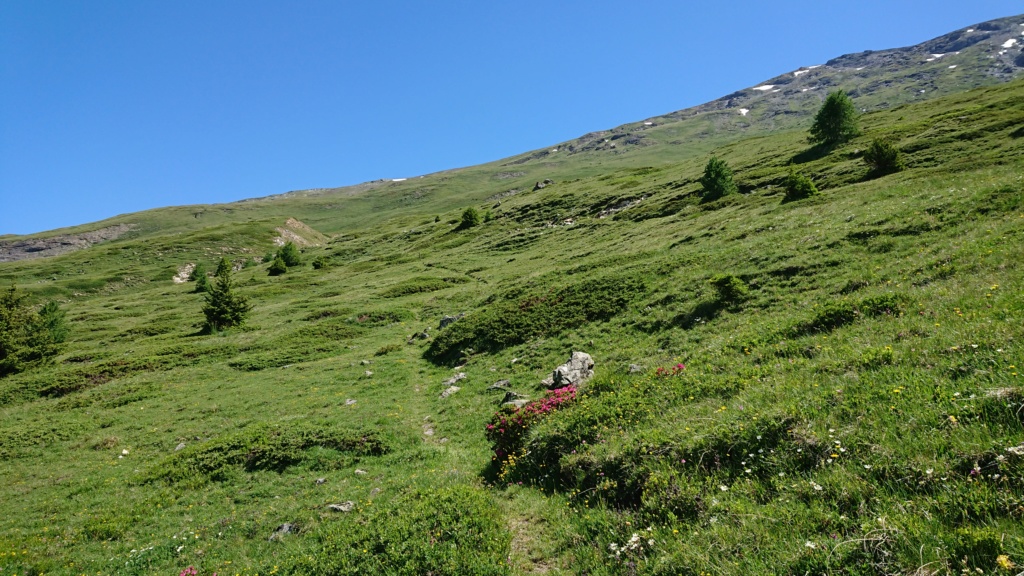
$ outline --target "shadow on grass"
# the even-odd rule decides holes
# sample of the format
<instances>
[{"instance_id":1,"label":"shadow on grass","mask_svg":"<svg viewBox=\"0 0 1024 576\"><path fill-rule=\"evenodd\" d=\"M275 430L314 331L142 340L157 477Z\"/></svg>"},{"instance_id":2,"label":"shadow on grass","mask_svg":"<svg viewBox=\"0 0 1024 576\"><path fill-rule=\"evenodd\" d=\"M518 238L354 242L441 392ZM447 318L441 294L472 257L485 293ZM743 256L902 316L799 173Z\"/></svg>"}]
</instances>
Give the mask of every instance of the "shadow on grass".
<instances>
[{"instance_id":1,"label":"shadow on grass","mask_svg":"<svg viewBox=\"0 0 1024 576\"><path fill-rule=\"evenodd\" d=\"M671 322L672 325L688 330L700 324L712 321L729 307L726 303L720 300L713 300L699 303L690 311L677 315Z\"/></svg>"},{"instance_id":2,"label":"shadow on grass","mask_svg":"<svg viewBox=\"0 0 1024 576\"><path fill-rule=\"evenodd\" d=\"M828 155L833 149L833 147L823 144L817 144L808 149L798 153L791 158L791 162L795 164L801 164L820 159Z\"/></svg>"}]
</instances>

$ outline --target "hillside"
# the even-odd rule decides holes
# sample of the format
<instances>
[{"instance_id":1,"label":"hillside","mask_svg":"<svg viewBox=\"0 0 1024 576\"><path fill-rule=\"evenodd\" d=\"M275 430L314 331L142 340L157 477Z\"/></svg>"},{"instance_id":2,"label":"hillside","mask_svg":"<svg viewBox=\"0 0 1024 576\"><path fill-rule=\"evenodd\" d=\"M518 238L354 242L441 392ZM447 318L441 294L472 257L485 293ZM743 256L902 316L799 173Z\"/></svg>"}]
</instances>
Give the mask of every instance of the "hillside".
<instances>
[{"instance_id":1,"label":"hillside","mask_svg":"<svg viewBox=\"0 0 1024 576\"><path fill-rule=\"evenodd\" d=\"M193 565L200 574L887 574L1018 573L1024 560L1024 390L1020 372L1024 326L1024 84L1011 51L988 58L1023 21L1019 16L952 34L919 47L840 58L805 73L768 81L786 89L747 90L724 100L491 164L346 190L307 191L228 205L161 209L59 232L63 237L115 225L133 226L119 236L70 253L0 263L0 283L16 282L34 304L57 298L66 312L71 335L56 361L0 379L0 574L176 574ZM235 286L254 306L245 327L204 334L202 299L182 271L198 262L213 270L222 256L235 263ZM809 147L806 130L825 90L837 85L855 92L863 135L832 151ZM594 379L556 399L542 381L575 350L593 356ZM733 167L741 193L702 202L699 178L712 152ZM870 175L862 153L877 138L901 148L909 169L881 177ZM277 239L302 239L304 263L272 278L262 261ZM811 177L821 194L787 202L782 189L791 168ZM491 421L504 400L545 400L524 421ZM467 207L491 214L477 227L458 226ZM925 81L944 86L921 101L908 86ZM972 90L920 74L961 74ZM941 48L960 52L923 64L914 59ZM618 146L620 132L646 138ZM492 440L512 457L495 457ZM979 30L985 38L959 46Z\"/></svg>"}]
</instances>

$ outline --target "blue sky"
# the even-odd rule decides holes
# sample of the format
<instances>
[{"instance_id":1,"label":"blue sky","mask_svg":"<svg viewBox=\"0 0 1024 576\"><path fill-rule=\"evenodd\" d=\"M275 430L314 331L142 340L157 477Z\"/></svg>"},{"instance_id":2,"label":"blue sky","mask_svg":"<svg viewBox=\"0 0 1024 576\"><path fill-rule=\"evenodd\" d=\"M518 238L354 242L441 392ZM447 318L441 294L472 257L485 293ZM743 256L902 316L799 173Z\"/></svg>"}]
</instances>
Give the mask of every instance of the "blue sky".
<instances>
[{"instance_id":1,"label":"blue sky","mask_svg":"<svg viewBox=\"0 0 1024 576\"><path fill-rule=\"evenodd\" d=\"M977 22L1022 12L1021 2L887 1L824 2L536 1L499 2L461 1L199 1L149 2L4 0L0 5L0 234L37 232L161 206L232 201L307 188L340 186L374 179L406 177L495 160L605 128L696 105L801 66L816 64L845 53L910 45Z\"/></svg>"}]
</instances>

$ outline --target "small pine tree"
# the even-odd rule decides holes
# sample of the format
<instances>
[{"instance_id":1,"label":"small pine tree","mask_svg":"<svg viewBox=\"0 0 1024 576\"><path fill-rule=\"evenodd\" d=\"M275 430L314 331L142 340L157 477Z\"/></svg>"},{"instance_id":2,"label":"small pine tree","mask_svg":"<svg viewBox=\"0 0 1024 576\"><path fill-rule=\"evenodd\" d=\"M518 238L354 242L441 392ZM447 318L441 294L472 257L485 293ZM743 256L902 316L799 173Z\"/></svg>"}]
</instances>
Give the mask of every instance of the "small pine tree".
<instances>
[{"instance_id":1,"label":"small pine tree","mask_svg":"<svg viewBox=\"0 0 1024 576\"><path fill-rule=\"evenodd\" d=\"M748 295L748 286L742 279L730 274L722 274L714 277L710 280L710 283L716 291L719 301L724 304L731 305L735 305L746 299Z\"/></svg>"},{"instance_id":2,"label":"small pine tree","mask_svg":"<svg viewBox=\"0 0 1024 576\"><path fill-rule=\"evenodd\" d=\"M231 266L226 259L222 259L214 282L206 296L206 303L203 308L203 312L206 318L206 327L209 332L214 332L222 329L240 325L244 322L252 307L246 298L235 292L231 276Z\"/></svg>"},{"instance_id":3,"label":"small pine tree","mask_svg":"<svg viewBox=\"0 0 1024 576\"><path fill-rule=\"evenodd\" d=\"M275 257L268 269L268 275L273 276L277 276L287 273L288 268L284 260L279 256Z\"/></svg>"},{"instance_id":4,"label":"small pine tree","mask_svg":"<svg viewBox=\"0 0 1024 576\"><path fill-rule=\"evenodd\" d=\"M739 190L733 180L733 172L725 162L713 156L706 165L703 176L700 180L703 190L702 199L705 201L713 201L729 194L735 193Z\"/></svg>"},{"instance_id":5,"label":"small pine tree","mask_svg":"<svg viewBox=\"0 0 1024 576\"><path fill-rule=\"evenodd\" d=\"M810 131L810 142L822 145L833 146L847 142L860 133L855 107L849 96L841 90L830 93L816 115Z\"/></svg>"},{"instance_id":6,"label":"small pine tree","mask_svg":"<svg viewBox=\"0 0 1024 576\"><path fill-rule=\"evenodd\" d=\"M473 207L469 207L462 213L461 222L458 229L466 229L478 226L481 222L481 217L478 211Z\"/></svg>"},{"instance_id":7,"label":"small pine tree","mask_svg":"<svg viewBox=\"0 0 1024 576\"><path fill-rule=\"evenodd\" d=\"M0 296L0 376L21 372L35 364L47 361L60 353L68 333L64 313L55 302L49 302L37 313L32 311L26 304L26 296L13 285Z\"/></svg>"},{"instance_id":8,"label":"small pine tree","mask_svg":"<svg viewBox=\"0 0 1024 576\"><path fill-rule=\"evenodd\" d=\"M806 176L792 169L791 170L785 182L785 201L793 201L809 197L818 194L818 190L812 181Z\"/></svg>"},{"instance_id":9,"label":"small pine tree","mask_svg":"<svg viewBox=\"0 0 1024 576\"><path fill-rule=\"evenodd\" d=\"M315 258L312 262L312 267L317 270L328 268L330 264L330 260L325 256L322 255Z\"/></svg>"},{"instance_id":10,"label":"small pine tree","mask_svg":"<svg viewBox=\"0 0 1024 576\"><path fill-rule=\"evenodd\" d=\"M189 276L189 280L195 282L193 293L206 293L209 289L209 283L205 265L201 262L196 264Z\"/></svg>"},{"instance_id":11,"label":"small pine tree","mask_svg":"<svg viewBox=\"0 0 1024 576\"><path fill-rule=\"evenodd\" d=\"M871 175L876 176L880 176L893 173L904 170L906 166L902 157L901 151L894 145L887 141L875 139L863 155L864 160L871 168Z\"/></svg>"},{"instance_id":12,"label":"small pine tree","mask_svg":"<svg viewBox=\"0 0 1024 576\"><path fill-rule=\"evenodd\" d=\"M278 250L277 257L281 259L287 267L291 267L301 265L301 258L299 250L293 242L288 242Z\"/></svg>"}]
</instances>

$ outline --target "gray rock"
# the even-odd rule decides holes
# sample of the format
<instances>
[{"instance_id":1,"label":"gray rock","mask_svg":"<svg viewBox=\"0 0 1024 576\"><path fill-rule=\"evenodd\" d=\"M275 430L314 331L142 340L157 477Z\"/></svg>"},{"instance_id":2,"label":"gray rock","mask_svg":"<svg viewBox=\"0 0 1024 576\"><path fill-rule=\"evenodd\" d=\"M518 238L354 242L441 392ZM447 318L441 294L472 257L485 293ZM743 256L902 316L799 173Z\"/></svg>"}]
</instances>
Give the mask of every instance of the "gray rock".
<instances>
[{"instance_id":1,"label":"gray rock","mask_svg":"<svg viewBox=\"0 0 1024 576\"><path fill-rule=\"evenodd\" d=\"M373 372L369 370L365 370L364 375L367 377L371 377L373 374Z\"/></svg>"},{"instance_id":2,"label":"gray rock","mask_svg":"<svg viewBox=\"0 0 1024 576\"><path fill-rule=\"evenodd\" d=\"M458 382L466 378L466 374L462 372L459 372L452 377L445 381L441 384L448 386L452 386Z\"/></svg>"},{"instance_id":3,"label":"gray rock","mask_svg":"<svg viewBox=\"0 0 1024 576\"><path fill-rule=\"evenodd\" d=\"M354 399L346 399L345 401L345 405L348 406L350 406L355 404L358 402Z\"/></svg>"},{"instance_id":4,"label":"gray rock","mask_svg":"<svg viewBox=\"0 0 1024 576\"><path fill-rule=\"evenodd\" d=\"M510 384L510 380L506 379L502 379L489 386L486 390L489 391L507 391Z\"/></svg>"},{"instance_id":5,"label":"gray rock","mask_svg":"<svg viewBox=\"0 0 1024 576\"><path fill-rule=\"evenodd\" d=\"M382 490L379 488L374 488L370 491L369 495L371 498L376 496L381 493Z\"/></svg>"},{"instance_id":6,"label":"gray rock","mask_svg":"<svg viewBox=\"0 0 1024 576\"><path fill-rule=\"evenodd\" d=\"M326 478L317 478L315 482L316 485L322 485L326 482Z\"/></svg>"},{"instance_id":7,"label":"gray rock","mask_svg":"<svg viewBox=\"0 0 1024 576\"><path fill-rule=\"evenodd\" d=\"M360 361L360 364L366 366L364 365L369 365L371 362L369 360L365 360L365 359Z\"/></svg>"},{"instance_id":8,"label":"gray rock","mask_svg":"<svg viewBox=\"0 0 1024 576\"><path fill-rule=\"evenodd\" d=\"M331 510L337 512L341 512L346 513L350 512L355 509L355 503L352 501L347 501L337 504L329 504L327 507Z\"/></svg>"},{"instance_id":9,"label":"gray rock","mask_svg":"<svg viewBox=\"0 0 1024 576\"><path fill-rule=\"evenodd\" d=\"M184 449L186 446L187 445L183 442L181 442L175 447L174 451L177 452Z\"/></svg>"},{"instance_id":10,"label":"gray rock","mask_svg":"<svg viewBox=\"0 0 1024 576\"><path fill-rule=\"evenodd\" d=\"M290 533L294 533L297 531L295 526L290 523L284 523L277 528L272 534L269 539L269 541L278 541L283 540L284 536Z\"/></svg>"},{"instance_id":11,"label":"gray rock","mask_svg":"<svg viewBox=\"0 0 1024 576\"><path fill-rule=\"evenodd\" d=\"M457 386L452 385L445 389L440 395L440 399L445 399L458 392L461 388Z\"/></svg>"},{"instance_id":12,"label":"gray rock","mask_svg":"<svg viewBox=\"0 0 1024 576\"><path fill-rule=\"evenodd\" d=\"M439 329L443 329L455 322L465 317L465 313L461 313L454 316L447 315L443 316L439 324Z\"/></svg>"},{"instance_id":13,"label":"gray rock","mask_svg":"<svg viewBox=\"0 0 1024 576\"><path fill-rule=\"evenodd\" d=\"M516 399L509 402L504 403L500 406L505 407L513 407L518 409L524 406L529 403L529 399L521 398L520 399Z\"/></svg>"},{"instance_id":14,"label":"gray rock","mask_svg":"<svg viewBox=\"0 0 1024 576\"><path fill-rule=\"evenodd\" d=\"M633 374L640 373L644 369L640 366L636 364L630 364L628 369L628 373Z\"/></svg>"},{"instance_id":15,"label":"gray rock","mask_svg":"<svg viewBox=\"0 0 1024 576\"><path fill-rule=\"evenodd\" d=\"M367 474L368 473L364 470L360 469L357 469L353 472L357 475L358 475L362 476Z\"/></svg>"},{"instance_id":16,"label":"gray rock","mask_svg":"<svg viewBox=\"0 0 1024 576\"><path fill-rule=\"evenodd\" d=\"M583 352L573 351L570 358L565 364L559 366L553 371L552 376L544 381L545 385L551 389L561 388L566 386L573 385L578 386L593 376L594 361L589 354Z\"/></svg>"},{"instance_id":17,"label":"gray rock","mask_svg":"<svg viewBox=\"0 0 1024 576\"><path fill-rule=\"evenodd\" d=\"M524 395L513 391L507 391L505 395L499 404L505 404L514 402L518 400L524 400L528 398Z\"/></svg>"}]
</instances>

